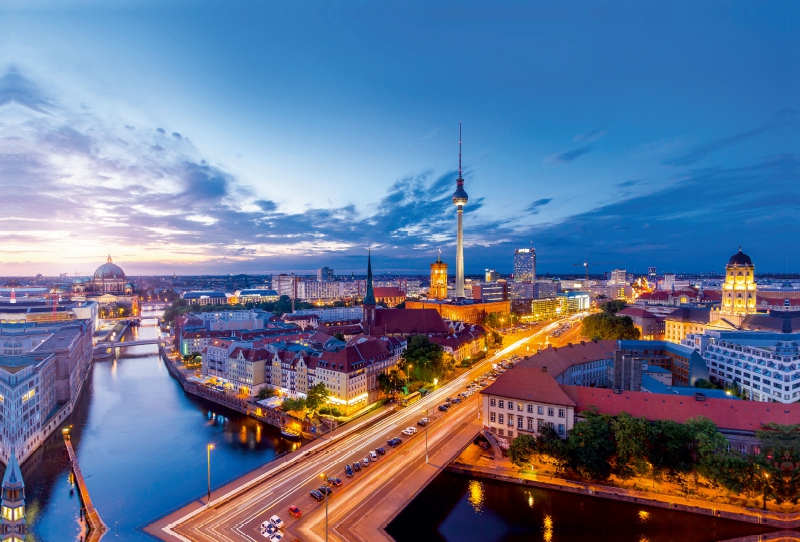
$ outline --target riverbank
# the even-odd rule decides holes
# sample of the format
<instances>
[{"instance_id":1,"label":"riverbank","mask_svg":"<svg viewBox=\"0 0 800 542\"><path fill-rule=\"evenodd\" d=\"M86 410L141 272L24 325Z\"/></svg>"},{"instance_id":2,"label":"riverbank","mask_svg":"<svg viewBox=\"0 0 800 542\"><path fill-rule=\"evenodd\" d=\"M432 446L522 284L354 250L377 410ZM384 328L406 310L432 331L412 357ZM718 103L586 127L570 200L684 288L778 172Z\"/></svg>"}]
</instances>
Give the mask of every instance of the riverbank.
<instances>
[{"instance_id":1,"label":"riverbank","mask_svg":"<svg viewBox=\"0 0 800 542\"><path fill-rule=\"evenodd\" d=\"M800 513L783 513L770 510L763 510L676 496L560 478L552 472L530 471L520 469L512 464L507 458L499 459L488 456L479 446L470 446L445 469L450 472L508 482L521 485L609 499L653 507L679 511L761 525L766 525L779 529L800 529Z\"/></svg>"}]
</instances>

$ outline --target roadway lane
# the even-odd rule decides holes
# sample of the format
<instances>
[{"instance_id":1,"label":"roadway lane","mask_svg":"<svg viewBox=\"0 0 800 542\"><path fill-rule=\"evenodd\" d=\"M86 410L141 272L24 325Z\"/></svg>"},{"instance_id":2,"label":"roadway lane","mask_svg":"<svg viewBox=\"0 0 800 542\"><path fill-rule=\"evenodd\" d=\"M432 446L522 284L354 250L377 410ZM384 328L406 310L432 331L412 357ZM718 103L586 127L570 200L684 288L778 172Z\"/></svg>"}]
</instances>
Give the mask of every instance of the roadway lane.
<instances>
[{"instance_id":1,"label":"roadway lane","mask_svg":"<svg viewBox=\"0 0 800 542\"><path fill-rule=\"evenodd\" d=\"M210 507L182 517L165 528L165 534L175 534L169 540L215 541L265 540L257 531L257 525L273 514L278 514L288 523L287 507L292 503L308 510L324 509L323 503L309 507L311 502L308 492L322 484L319 474L323 472L345 479L343 469L344 463L352 463L363 458L368 450L381 446L387 449L386 440L399 434L405 427L414 426L422 415L420 411L427 409L432 413L448 396L455 397L472 380L486 371L491 363L509 355L529 341L556 328L559 322L554 322L504 348L458 377L444 384L410 407L399 410L376 422L357 424L350 433L331 445L321 454L300 461L290 468L271 477L236 496L218 505L213 500ZM449 431L456 429L464 416L477 418L477 407L468 406L477 403L476 394L465 404L460 405L453 412L441 417L432 426L437 439L444 439ZM405 467L419 460L419 453L413 456L403 448L412 448L404 437L404 444L395 451L389 451L382 461L393 465L379 476L385 486L394 481L391 476L400 474ZM358 487L362 481L374 480L379 475L368 472L382 469L380 460L377 465L371 465L348 482L348 490L341 493L354 492L349 486ZM416 446L424 445L424 436L420 434L411 439ZM329 504L343 501L335 496ZM470 409L474 410L469 415L463 414Z\"/></svg>"}]
</instances>

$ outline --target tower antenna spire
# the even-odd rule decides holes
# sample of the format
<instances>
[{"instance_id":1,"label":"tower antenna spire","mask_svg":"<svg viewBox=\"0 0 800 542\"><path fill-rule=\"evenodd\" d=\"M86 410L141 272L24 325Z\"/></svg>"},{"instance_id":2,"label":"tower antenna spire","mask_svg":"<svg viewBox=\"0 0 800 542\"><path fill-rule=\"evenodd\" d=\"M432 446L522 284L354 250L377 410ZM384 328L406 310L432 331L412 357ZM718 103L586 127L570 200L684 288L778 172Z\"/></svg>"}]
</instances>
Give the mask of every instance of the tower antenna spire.
<instances>
[{"instance_id":1,"label":"tower antenna spire","mask_svg":"<svg viewBox=\"0 0 800 542\"><path fill-rule=\"evenodd\" d=\"M462 123L460 120L459 125L459 152L458 175L460 179L462 176Z\"/></svg>"}]
</instances>

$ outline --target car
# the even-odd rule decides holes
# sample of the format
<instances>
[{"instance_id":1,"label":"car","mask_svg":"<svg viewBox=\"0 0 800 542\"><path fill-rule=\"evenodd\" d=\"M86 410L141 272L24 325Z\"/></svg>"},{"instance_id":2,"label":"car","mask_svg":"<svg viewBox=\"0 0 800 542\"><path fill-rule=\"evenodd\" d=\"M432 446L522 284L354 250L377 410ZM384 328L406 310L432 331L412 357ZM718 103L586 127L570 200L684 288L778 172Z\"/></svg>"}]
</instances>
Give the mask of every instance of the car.
<instances>
[{"instance_id":1,"label":"car","mask_svg":"<svg viewBox=\"0 0 800 542\"><path fill-rule=\"evenodd\" d=\"M266 537L270 537L275 534L279 532L279 529L274 525L268 521L266 521L261 524L260 529L261 534Z\"/></svg>"},{"instance_id":2,"label":"car","mask_svg":"<svg viewBox=\"0 0 800 542\"><path fill-rule=\"evenodd\" d=\"M448 401L449 402L446 402L442 405L448 408L452 406L452 403Z\"/></svg>"},{"instance_id":3,"label":"car","mask_svg":"<svg viewBox=\"0 0 800 542\"><path fill-rule=\"evenodd\" d=\"M405 429L411 433L411 434L415 434L417 431L417 429L415 427L411 426Z\"/></svg>"},{"instance_id":4,"label":"car","mask_svg":"<svg viewBox=\"0 0 800 542\"><path fill-rule=\"evenodd\" d=\"M358 472L362 469L360 462L354 462L352 466L355 471Z\"/></svg>"},{"instance_id":5,"label":"car","mask_svg":"<svg viewBox=\"0 0 800 542\"><path fill-rule=\"evenodd\" d=\"M295 518L299 518L300 517L302 513L298 506L293 505L288 508L288 510L289 514L293 517Z\"/></svg>"},{"instance_id":6,"label":"car","mask_svg":"<svg viewBox=\"0 0 800 542\"><path fill-rule=\"evenodd\" d=\"M277 532L269 536L270 542L280 542L283 538L283 534L279 532Z\"/></svg>"},{"instance_id":7,"label":"car","mask_svg":"<svg viewBox=\"0 0 800 542\"><path fill-rule=\"evenodd\" d=\"M377 451L378 455L382 455L381 456L386 454L386 450L384 448L380 447L378 448L376 448L376 453Z\"/></svg>"},{"instance_id":8,"label":"car","mask_svg":"<svg viewBox=\"0 0 800 542\"><path fill-rule=\"evenodd\" d=\"M437 409L443 412L447 412L448 410L447 406L441 405Z\"/></svg>"},{"instance_id":9,"label":"car","mask_svg":"<svg viewBox=\"0 0 800 542\"><path fill-rule=\"evenodd\" d=\"M282 519L278 516L277 515L273 515L269 520L270 523L279 529L281 529L284 527L284 523Z\"/></svg>"},{"instance_id":10,"label":"car","mask_svg":"<svg viewBox=\"0 0 800 542\"><path fill-rule=\"evenodd\" d=\"M369 459L368 455L367 457L366 456L362 461L362 462L364 466L368 466L370 462Z\"/></svg>"},{"instance_id":11,"label":"car","mask_svg":"<svg viewBox=\"0 0 800 542\"><path fill-rule=\"evenodd\" d=\"M459 404L463 401L462 400L461 398L454 398L452 403Z\"/></svg>"},{"instance_id":12,"label":"car","mask_svg":"<svg viewBox=\"0 0 800 542\"><path fill-rule=\"evenodd\" d=\"M386 444L393 448L399 445L400 443L397 442L397 439L393 438L394 439L389 439Z\"/></svg>"},{"instance_id":13,"label":"car","mask_svg":"<svg viewBox=\"0 0 800 542\"><path fill-rule=\"evenodd\" d=\"M354 471L352 467L348 464L346 464L345 467L345 473L347 477L353 477L354 475Z\"/></svg>"},{"instance_id":14,"label":"car","mask_svg":"<svg viewBox=\"0 0 800 542\"><path fill-rule=\"evenodd\" d=\"M321 485L318 489L319 492L324 494L331 495L333 491L332 490L331 488L325 485Z\"/></svg>"},{"instance_id":15,"label":"car","mask_svg":"<svg viewBox=\"0 0 800 542\"><path fill-rule=\"evenodd\" d=\"M329 486L330 485L331 485L335 487L339 487L343 484L342 483L341 479L334 477L329 477L327 481Z\"/></svg>"},{"instance_id":16,"label":"car","mask_svg":"<svg viewBox=\"0 0 800 542\"><path fill-rule=\"evenodd\" d=\"M427 417L425 417L418 421L417 424L424 427L426 425L430 422L429 421Z\"/></svg>"},{"instance_id":17,"label":"car","mask_svg":"<svg viewBox=\"0 0 800 542\"><path fill-rule=\"evenodd\" d=\"M316 490L313 490L308 494L317 501L321 501L325 498L322 493Z\"/></svg>"},{"instance_id":18,"label":"car","mask_svg":"<svg viewBox=\"0 0 800 542\"><path fill-rule=\"evenodd\" d=\"M445 399L445 403L449 403L452 402L452 398L448 397Z\"/></svg>"},{"instance_id":19,"label":"car","mask_svg":"<svg viewBox=\"0 0 800 542\"><path fill-rule=\"evenodd\" d=\"M412 432L407 428L403 430L402 429L401 433L407 436L409 436L413 435L413 432Z\"/></svg>"},{"instance_id":20,"label":"car","mask_svg":"<svg viewBox=\"0 0 800 542\"><path fill-rule=\"evenodd\" d=\"M369 457L370 461L375 462L377 462L378 458L377 453L374 451L370 451L369 453Z\"/></svg>"}]
</instances>

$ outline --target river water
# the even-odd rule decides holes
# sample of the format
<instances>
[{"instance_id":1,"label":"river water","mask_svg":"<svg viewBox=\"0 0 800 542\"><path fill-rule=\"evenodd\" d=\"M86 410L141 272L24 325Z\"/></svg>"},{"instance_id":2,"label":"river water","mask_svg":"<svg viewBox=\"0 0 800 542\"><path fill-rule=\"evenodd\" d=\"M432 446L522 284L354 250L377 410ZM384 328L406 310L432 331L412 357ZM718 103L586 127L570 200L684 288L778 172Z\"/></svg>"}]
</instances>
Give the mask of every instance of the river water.
<instances>
[{"instance_id":1,"label":"river water","mask_svg":"<svg viewBox=\"0 0 800 542\"><path fill-rule=\"evenodd\" d=\"M722 540L767 532L759 526L603 499L555 491L541 490L514 484L444 472L434 479L388 526L388 532L398 542L529 542L533 541L558 542L612 541L617 542L698 542Z\"/></svg>"},{"instance_id":2,"label":"river water","mask_svg":"<svg viewBox=\"0 0 800 542\"><path fill-rule=\"evenodd\" d=\"M185 393L160 360L155 344L123 348L122 357L113 361L96 362L76 407L67 424L72 424L72 441L94 505L110 530L106 538L124 541L151 540L136 528L205 493L207 485L206 444L214 444L211 454L212 486L218 486L298 446L281 438L277 429ZM79 538L79 501L77 493L71 492L68 463L63 451L63 440L59 431L22 466L26 489L28 520L36 541L71 541ZM155 338L159 332L154 319L143 321L142 327L128 331L128 340Z\"/></svg>"}]
</instances>

